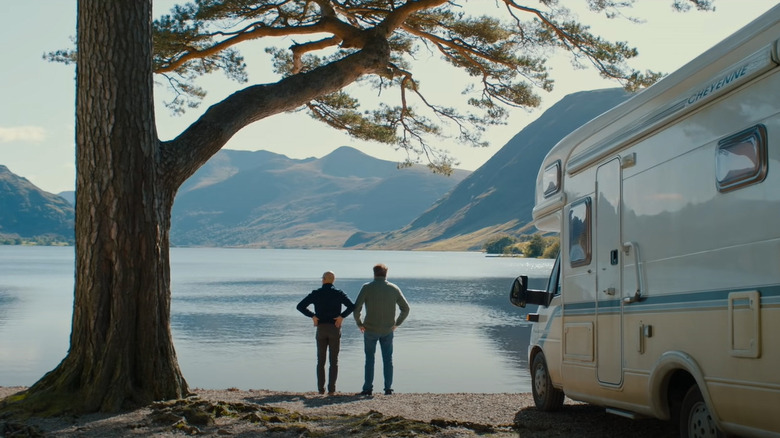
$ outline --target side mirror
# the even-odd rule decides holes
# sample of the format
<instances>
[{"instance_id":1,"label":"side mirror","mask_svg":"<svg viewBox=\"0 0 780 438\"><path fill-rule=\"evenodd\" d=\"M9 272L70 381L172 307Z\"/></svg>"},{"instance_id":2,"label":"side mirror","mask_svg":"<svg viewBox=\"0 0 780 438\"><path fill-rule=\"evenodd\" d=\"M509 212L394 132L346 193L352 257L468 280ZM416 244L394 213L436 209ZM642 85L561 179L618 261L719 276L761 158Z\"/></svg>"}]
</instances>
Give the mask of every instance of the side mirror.
<instances>
[{"instance_id":1,"label":"side mirror","mask_svg":"<svg viewBox=\"0 0 780 438\"><path fill-rule=\"evenodd\" d=\"M518 276L514 281L511 288L510 293L510 302L514 305L518 307L525 308L528 297L528 288L527 290L528 276Z\"/></svg>"},{"instance_id":2,"label":"side mirror","mask_svg":"<svg viewBox=\"0 0 780 438\"><path fill-rule=\"evenodd\" d=\"M521 275L514 280L510 292L510 302L514 305L523 308L528 304L548 306L552 298L552 294L542 290L529 290L527 286L528 284L528 276Z\"/></svg>"}]
</instances>

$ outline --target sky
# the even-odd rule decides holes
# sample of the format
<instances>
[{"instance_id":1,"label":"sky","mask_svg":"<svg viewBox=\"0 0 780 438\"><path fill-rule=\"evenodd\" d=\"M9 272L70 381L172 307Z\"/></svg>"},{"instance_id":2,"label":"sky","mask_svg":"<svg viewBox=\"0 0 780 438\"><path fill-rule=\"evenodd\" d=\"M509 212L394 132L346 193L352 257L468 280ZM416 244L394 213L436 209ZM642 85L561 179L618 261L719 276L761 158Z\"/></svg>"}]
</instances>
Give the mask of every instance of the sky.
<instances>
[{"instance_id":1,"label":"sky","mask_svg":"<svg viewBox=\"0 0 780 438\"><path fill-rule=\"evenodd\" d=\"M76 0L0 0L4 5L0 20L0 57L3 61L0 71L0 163L45 191L56 193L75 189L75 67L46 61L41 57L44 53L73 46L75 36ZM640 55L629 62L633 68L671 73L777 4L777 0L714 0L715 12L690 11L682 14L671 10L672 0L639 0L626 14L643 19L638 25L627 20L611 20L583 11L578 14L594 33L613 41L625 41L638 49ZM294 158L321 157L344 145L351 146L377 158L400 162L407 158L406 153L382 144L358 141L315 121L303 112L273 116L244 128L227 143L226 149L255 150L264 149ZM541 106L530 110L512 109L507 125L488 128L484 138L491 143L488 148L475 148L448 141L437 142L437 146L445 148L460 163L456 167L475 171L515 135L560 99L573 92L620 86L615 82L602 79L591 69L575 71L565 58L556 57L548 60L556 84L553 92L537 91L543 100ZM197 119L207 107L249 84L238 84L217 75L200 82L209 94L201 107L180 116L173 115L160 104L166 96L162 88L155 88L158 136L163 140L171 139ZM432 54L430 59L421 59L421 70L414 70L425 92L449 105L457 105L461 87L449 81L458 77L458 72L446 67ZM255 44L245 55L251 84L275 81L262 48ZM175 2L171 0L155 1L155 17L168 11ZM492 8L496 3L488 0L468 0L473 4ZM585 4L585 0L565 0L564 4L571 8ZM286 48L292 42L283 40L278 45Z\"/></svg>"}]
</instances>

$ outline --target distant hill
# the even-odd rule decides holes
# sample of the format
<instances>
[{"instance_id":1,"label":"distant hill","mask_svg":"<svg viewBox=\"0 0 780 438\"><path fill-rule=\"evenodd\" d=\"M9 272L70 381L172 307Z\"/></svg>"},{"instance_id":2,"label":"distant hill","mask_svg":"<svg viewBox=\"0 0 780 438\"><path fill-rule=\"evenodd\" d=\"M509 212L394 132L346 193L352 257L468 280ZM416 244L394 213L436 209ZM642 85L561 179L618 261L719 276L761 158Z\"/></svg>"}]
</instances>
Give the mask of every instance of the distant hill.
<instances>
[{"instance_id":1,"label":"distant hill","mask_svg":"<svg viewBox=\"0 0 780 438\"><path fill-rule=\"evenodd\" d=\"M534 204L534 195L537 173L546 154L556 143L572 131L593 118L627 99L631 95L622 89L605 89L570 94L544 112L539 118L524 128L490 159L426 212L404 227L390 233L357 233L349 238L345 246L353 248L388 249L433 249L472 250L479 249L486 240L497 233L508 232L517 232L529 225Z\"/></svg>"},{"instance_id":2,"label":"distant hill","mask_svg":"<svg viewBox=\"0 0 780 438\"><path fill-rule=\"evenodd\" d=\"M385 232L402 227L417 217L471 173L457 169L451 177L434 174L424 166L401 169L393 162L376 159L350 147L340 147L325 157L299 160L265 151L252 151L221 150L181 187L174 203L172 215L171 244L181 246L230 246L318 248L342 246L347 238L357 232Z\"/></svg>"},{"instance_id":3,"label":"distant hill","mask_svg":"<svg viewBox=\"0 0 780 438\"><path fill-rule=\"evenodd\" d=\"M66 191L58 193L58 197L59 196L66 200L70 204L75 207L75 191Z\"/></svg>"},{"instance_id":4,"label":"distant hill","mask_svg":"<svg viewBox=\"0 0 780 438\"><path fill-rule=\"evenodd\" d=\"M12 173L6 166L0 165L0 243L19 243L23 241L36 241L40 243L74 243L74 223L75 214L73 206L61 197L41 190L24 178Z\"/></svg>"}]
</instances>

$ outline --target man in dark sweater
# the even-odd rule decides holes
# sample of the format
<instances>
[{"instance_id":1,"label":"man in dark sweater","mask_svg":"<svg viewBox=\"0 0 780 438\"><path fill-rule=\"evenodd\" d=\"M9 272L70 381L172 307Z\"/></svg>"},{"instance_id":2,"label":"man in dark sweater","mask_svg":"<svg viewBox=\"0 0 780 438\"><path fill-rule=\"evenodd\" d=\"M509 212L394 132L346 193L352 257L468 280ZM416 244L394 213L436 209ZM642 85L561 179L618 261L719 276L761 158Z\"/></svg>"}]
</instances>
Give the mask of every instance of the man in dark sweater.
<instances>
[{"instance_id":1,"label":"man in dark sweater","mask_svg":"<svg viewBox=\"0 0 780 438\"><path fill-rule=\"evenodd\" d=\"M332 396L335 392L338 370L338 356L340 347L341 327L344 318L348 316L354 310L354 305L344 292L334 287L335 273L328 271L322 275L322 287L313 291L308 295L297 305L297 309L306 316L312 318L316 331L317 355L317 382L319 394L325 394L325 372L326 352L329 352L329 369L328 394ZM314 304L314 313L307 308Z\"/></svg>"}]
</instances>

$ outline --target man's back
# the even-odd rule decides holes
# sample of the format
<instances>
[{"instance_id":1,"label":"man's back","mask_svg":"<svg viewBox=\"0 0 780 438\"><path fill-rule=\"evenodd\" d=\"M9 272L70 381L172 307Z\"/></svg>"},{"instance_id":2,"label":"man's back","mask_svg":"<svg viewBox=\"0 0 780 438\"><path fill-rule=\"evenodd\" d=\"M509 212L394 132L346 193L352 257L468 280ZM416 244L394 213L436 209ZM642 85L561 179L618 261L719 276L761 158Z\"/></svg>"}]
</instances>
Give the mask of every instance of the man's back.
<instances>
[{"instance_id":1,"label":"man's back","mask_svg":"<svg viewBox=\"0 0 780 438\"><path fill-rule=\"evenodd\" d=\"M319 289L313 291L298 304L297 309L305 315L311 317L316 315L321 323L333 324L338 316L345 317L352 312L353 304L344 292L336 288L331 283L326 283ZM307 307L313 303L316 312L309 311ZM346 308L342 312L342 305Z\"/></svg>"},{"instance_id":2,"label":"man's back","mask_svg":"<svg viewBox=\"0 0 780 438\"><path fill-rule=\"evenodd\" d=\"M391 332L394 326L399 326L405 320L409 313L409 305L399 287L381 277L376 277L374 281L364 284L355 302L355 316L359 325L369 331L382 334ZM365 320L361 321L360 315L363 305L366 310ZM396 306L402 311L396 320L395 315Z\"/></svg>"}]
</instances>

